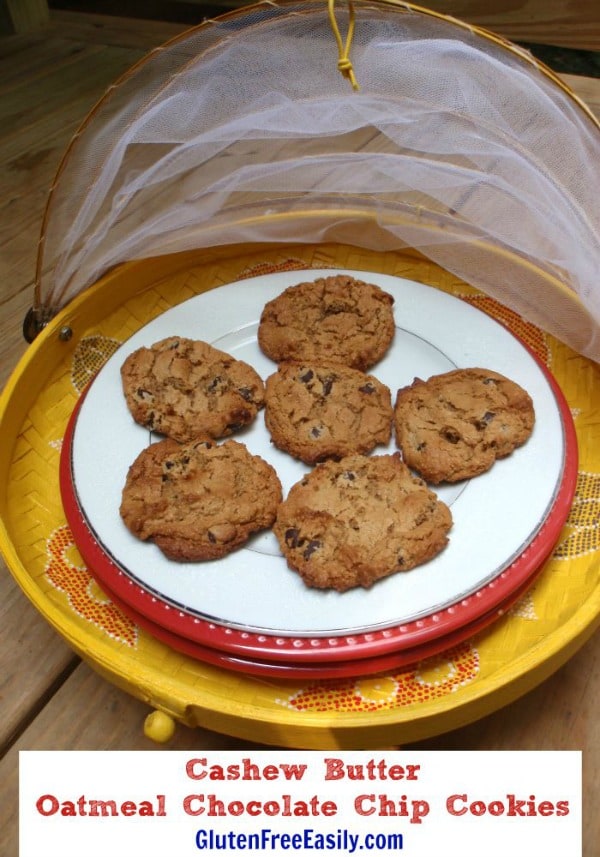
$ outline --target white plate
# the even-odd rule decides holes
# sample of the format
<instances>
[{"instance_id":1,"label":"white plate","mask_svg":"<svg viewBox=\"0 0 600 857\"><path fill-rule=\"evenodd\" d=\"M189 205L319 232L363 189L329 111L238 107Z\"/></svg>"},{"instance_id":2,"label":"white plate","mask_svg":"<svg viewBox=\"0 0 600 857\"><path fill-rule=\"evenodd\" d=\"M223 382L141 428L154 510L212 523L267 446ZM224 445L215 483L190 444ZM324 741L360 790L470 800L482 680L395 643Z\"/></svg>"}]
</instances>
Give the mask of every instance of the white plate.
<instances>
[{"instance_id":1,"label":"white plate","mask_svg":"<svg viewBox=\"0 0 600 857\"><path fill-rule=\"evenodd\" d=\"M265 275L217 288L174 307L142 328L117 350L95 378L77 416L72 443L72 474L82 514L97 540L125 574L164 601L206 620L255 633L306 635L346 634L399 625L437 612L480 589L520 556L539 530L559 488L563 472L565 445L560 411L547 376L523 344L498 323L466 302L422 284L381 274L327 269ZM448 547L430 563L380 581L369 590L352 590L342 594L309 589L287 565L271 532L257 535L245 547L218 561L185 564L170 562L153 544L140 542L127 531L118 512L128 468L140 451L156 438L133 421L125 404L119 370L128 353L172 335L201 339L251 364L264 379L276 370L276 365L261 353L255 337L263 305L291 284L343 272L377 284L395 297L396 337L386 357L369 371L395 391L404 385L454 368L480 366L506 375L527 389L535 404L536 424L529 442L477 479L435 490L451 508L454 522ZM253 453L261 455L277 469L285 493L309 468L272 446L261 413L253 425L236 435ZM373 454L396 451L393 441L388 448L378 447Z\"/></svg>"}]
</instances>

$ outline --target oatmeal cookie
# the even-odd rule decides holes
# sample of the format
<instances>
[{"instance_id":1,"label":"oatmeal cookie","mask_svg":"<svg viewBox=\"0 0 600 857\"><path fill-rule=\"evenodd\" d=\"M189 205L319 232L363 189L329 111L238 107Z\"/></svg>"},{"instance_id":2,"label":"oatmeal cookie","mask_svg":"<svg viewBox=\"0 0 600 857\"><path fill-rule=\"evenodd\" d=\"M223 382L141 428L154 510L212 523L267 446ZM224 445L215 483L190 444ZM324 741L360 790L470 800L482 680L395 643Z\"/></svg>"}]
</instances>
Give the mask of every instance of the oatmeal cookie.
<instances>
[{"instance_id":1,"label":"oatmeal cookie","mask_svg":"<svg viewBox=\"0 0 600 857\"><path fill-rule=\"evenodd\" d=\"M315 363L288 363L279 365L278 371L267 379L265 397L265 423L275 446L310 465L329 458L339 458L354 453L367 453L379 444L387 444L391 437L393 413L390 390L373 376L348 367Z\"/></svg>"},{"instance_id":2,"label":"oatmeal cookie","mask_svg":"<svg viewBox=\"0 0 600 857\"><path fill-rule=\"evenodd\" d=\"M527 441L533 430L535 419L534 407L530 396L522 387L504 376L483 368L456 369L424 381L417 378L411 385L398 391L394 411L394 423L397 445L401 449L404 461L429 483L455 482L477 476L489 470L497 459L507 456Z\"/></svg>"},{"instance_id":3,"label":"oatmeal cookie","mask_svg":"<svg viewBox=\"0 0 600 857\"><path fill-rule=\"evenodd\" d=\"M335 275L291 286L265 305L261 317L258 332L259 346L265 354L276 362L318 360L345 365L365 371L381 359L387 351L394 337L393 297L379 287L345 275Z\"/></svg>"},{"instance_id":4,"label":"oatmeal cookie","mask_svg":"<svg viewBox=\"0 0 600 857\"><path fill-rule=\"evenodd\" d=\"M148 429L183 442L206 436L216 439L227 436L252 422L264 403L264 383L253 367L206 343L181 337L168 337L148 347L140 348L128 356L121 368L123 389L127 405L135 421Z\"/></svg>"},{"instance_id":5,"label":"oatmeal cookie","mask_svg":"<svg viewBox=\"0 0 600 857\"><path fill-rule=\"evenodd\" d=\"M412 475L398 454L379 456L348 456L338 462L328 461L320 464L303 479L295 484L279 508L274 530L289 567L299 573L308 586L342 592L357 587L369 588L375 581L401 571L406 571L433 558L446 546L452 522L451 511L422 480Z\"/></svg>"},{"instance_id":6,"label":"oatmeal cookie","mask_svg":"<svg viewBox=\"0 0 600 857\"><path fill-rule=\"evenodd\" d=\"M244 544L253 533L272 527L282 495L280 482L273 468L259 456L252 455L243 444L231 439L217 446L210 440L201 440L183 445L168 437L145 448L130 467L122 495L120 514L126 526L138 539L153 541L168 558L180 561L199 561L217 559L230 553Z\"/></svg>"}]
</instances>

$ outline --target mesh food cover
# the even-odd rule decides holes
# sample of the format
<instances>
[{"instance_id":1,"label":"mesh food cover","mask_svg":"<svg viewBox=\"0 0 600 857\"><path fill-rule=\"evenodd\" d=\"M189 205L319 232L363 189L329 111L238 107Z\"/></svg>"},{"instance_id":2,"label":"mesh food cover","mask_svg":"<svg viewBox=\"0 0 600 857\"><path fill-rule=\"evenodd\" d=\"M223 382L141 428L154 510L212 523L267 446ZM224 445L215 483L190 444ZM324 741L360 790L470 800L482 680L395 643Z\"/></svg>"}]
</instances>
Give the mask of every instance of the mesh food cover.
<instances>
[{"instance_id":1,"label":"mesh food cover","mask_svg":"<svg viewBox=\"0 0 600 857\"><path fill-rule=\"evenodd\" d=\"M110 268L122 262L197 248L244 242L339 242L382 251L413 247L460 278L490 294L590 358L600 360L600 287L597 281L600 256L600 127L586 107L549 71L520 49L490 34L409 4L368 0L354 5L276 0L205 22L151 53L116 83L91 113L68 148L50 194L40 245L34 312L40 325Z\"/></svg>"}]
</instances>

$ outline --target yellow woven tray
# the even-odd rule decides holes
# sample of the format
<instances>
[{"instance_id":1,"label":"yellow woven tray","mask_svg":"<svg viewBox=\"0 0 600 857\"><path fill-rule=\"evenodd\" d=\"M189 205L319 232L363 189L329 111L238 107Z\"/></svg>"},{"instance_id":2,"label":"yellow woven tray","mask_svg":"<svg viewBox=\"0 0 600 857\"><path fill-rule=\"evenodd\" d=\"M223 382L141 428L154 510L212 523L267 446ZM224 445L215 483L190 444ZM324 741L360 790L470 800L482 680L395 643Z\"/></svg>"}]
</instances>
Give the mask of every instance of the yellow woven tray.
<instances>
[{"instance_id":1,"label":"yellow woven tray","mask_svg":"<svg viewBox=\"0 0 600 857\"><path fill-rule=\"evenodd\" d=\"M600 369L510 311L414 253L376 253L353 247L323 244L316 246L240 246L178 255L128 264L114 271L69 304L37 338L20 363L0 398L0 481L2 485L0 547L17 582L42 615L87 662L111 682L177 720L254 741L283 746L314 748L367 748L418 740L464 725L512 701L551 674L589 638L600 622L600 429L596 414L600 401ZM557 547L531 591L488 630L441 655L412 667L362 679L340 679L308 682L259 679L208 666L173 651L141 630L104 596L81 561L63 514L58 487L59 454L66 423L83 388L118 345L144 324L173 305L218 285L263 273L330 266L392 274L424 282L454 294L502 320L549 366L571 406L578 437L580 465L575 502Z\"/></svg>"}]
</instances>

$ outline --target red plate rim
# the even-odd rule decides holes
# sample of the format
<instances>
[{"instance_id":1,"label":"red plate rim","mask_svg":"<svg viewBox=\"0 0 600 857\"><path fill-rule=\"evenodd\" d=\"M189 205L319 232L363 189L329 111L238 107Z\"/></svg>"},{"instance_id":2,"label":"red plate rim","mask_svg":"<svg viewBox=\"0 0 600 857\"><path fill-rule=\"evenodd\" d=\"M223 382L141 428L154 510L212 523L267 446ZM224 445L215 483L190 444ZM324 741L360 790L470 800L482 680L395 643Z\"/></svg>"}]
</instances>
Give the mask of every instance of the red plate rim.
<instances>
[{"instance_id":1,"label":"red plate rim","mask_svg":"<svg viewBox=\"0 0 600 857\"><path fill-rule=\"evenodd\" d=\"M177 651L196 660L221 668L248 675L294 681L301 680L323 680L366 677L409 667L450 650L483 631L504 615L532 586L542 570L541 566L501 604L472 622L446 635L411 648L344 661L316 663L289 663L265 660L224 652L179 636L138 613L130 606L121 601L111 591L106 593L129 618L153 637Z\"/></svg>"},{"instance_id":2,"label":"red plate rim","mask_svg":"<svg viewBox=\"0 0 600 857\"><path fill-rule=\"evenodd\" d=\"M561 418L565 451L562 478L552 505L534 538L511 564L477 591L440 610L404 624L351 634L338 633L304 636L289 636L233 628L198 616L144 588L115 563L92 532L80 507L72 475L72 444L78 413L85 396L85 391L75 406L65 432L60 461L60 487L65 514L76 544L89 570L101 585L106 587L118 601L132 609L155 627L202 647L237 656L281 663L327 663L360 660L393 653L398 660L401 653L437 641L470 625L493 611L526 583L548 557L555 545L569 513L576 487L578 462L577 438L569 406L558 384L548 369L525 343L521 343L543 371L555 397Z\"/></svg>"}]
</instances>

